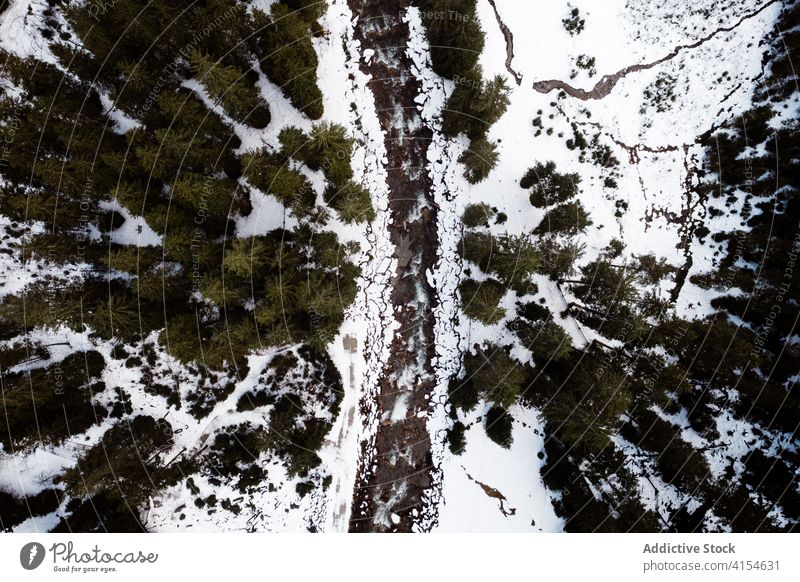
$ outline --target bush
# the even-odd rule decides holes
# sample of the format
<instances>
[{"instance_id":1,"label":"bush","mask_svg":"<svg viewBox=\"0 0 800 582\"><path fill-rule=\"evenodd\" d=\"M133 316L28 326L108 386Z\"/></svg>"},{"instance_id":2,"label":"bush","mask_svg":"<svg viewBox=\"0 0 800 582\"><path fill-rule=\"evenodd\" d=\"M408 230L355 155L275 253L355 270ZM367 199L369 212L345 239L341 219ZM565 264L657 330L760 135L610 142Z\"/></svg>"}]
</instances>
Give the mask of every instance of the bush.
<instances>
[{"instance_id":1,"label":"bush","mask_svg":"<svg viewBox=\"0 0 800 582\"><path fill-rule=\"evenodd\" d=\"M585 26L585 19L581 18L579 9L567 4L570 9L570 13L568 17L562 19L562 23L565 29L571 36L575 36L581 33Z\"/></svg>"}]
</instances>

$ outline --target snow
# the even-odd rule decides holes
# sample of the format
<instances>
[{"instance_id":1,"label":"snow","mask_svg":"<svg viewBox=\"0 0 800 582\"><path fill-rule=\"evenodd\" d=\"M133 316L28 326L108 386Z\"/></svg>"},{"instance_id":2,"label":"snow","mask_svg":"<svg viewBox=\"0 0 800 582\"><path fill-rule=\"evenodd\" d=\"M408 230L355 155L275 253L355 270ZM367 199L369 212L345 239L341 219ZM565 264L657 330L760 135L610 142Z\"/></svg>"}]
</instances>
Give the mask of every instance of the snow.
<instances>
[{"instance_id":1,"label":"snow","mask_svg":"<svg viewBox=\"0 0 800 582\"><path fill-rule=\"evenodd\" d=\"M249 184L247 186L250 196L252 211L246 216L236 216L236 237L245 238L263 235L275 229L291 229L299 223L275 196L265 193Z\"/></svg>"},{"instance_id":2,"label":"snow","mask_svg":"<svg viewBox=\"0 0 800 582\"><path fill-rule=\"evenodd\" d=\"M141 123L135 119L128 116L116 107L107 94L103 90L98 90L101 102L106 114L114 124L114 129L117 133L124 134L136 128L141 127Z\"/></svg>"},{"instance_id":3,"label":"snow","mask_svg":"<svg viewBox=\"0 0 800 582\"><path fill-rule=\"evenodd\" d=\"M469 197L489 201L510 216L507 225L509 231L528 232L542 219L543 211L531 208L518 182L526 169L538 161L553 160L560 172L577 172L582 179L580 199L595 222L580 239L588 244L582 263L590 261L613 237L625 241L627 255L654 253L677 267L685 262L680 225L666 215L705 217L705 212L686 191L687 170L702 161L700 148L694 144L696 136L749 108L754 82L761 73L761 50L758 43L775 21L779 5L770 6L729 33L720 33L701 46L679 52L676 57L648 70L633 72L618 82L609 95L599 100L557 99L556 91L542 95L531 89L531 82L546 79L569 80L573 60L582 53L596 58L597 75L590 80L578 76L574 84L589 89L600 77L630 65L651 62L668 55L676 46L690 44L708 35L707 23L720 21L729 26L766 3L758 2L723 7L709 1L698 2L687 11L684 3L672 1L646 7L620 0L604 3L602 9L587 0L572 2L587 21L583 33L570 37L560 22L569 13L565 1L537 4L497 0L497 10L514 35L515 55L512 66L523 75L522 85L517 88L504 69L505 44L488 1L479 1L479 14L488 39L480 61L487 77L498 73L507 78L512 89L510 109L490 130L490 137L499 141L500 162L487 181L469 189ZM604 189L603 180L608 171L577 160L577 152L565 147L564 140L572 136L571 122L576 122L588 138L599 133L601 143L609 146L620 163L617 190ZM676 77L676 99L665 112L654 111L642 94L661 73ZM697 304L708 305L711 295L686 283L687 295L678 304L681 315L703 315ZM714 249L695 243L690 248L695 262L690 275L710 269ZM553 127L552 135L535 136L531 121L541 109L544 128ZM629 205L622 217L616 216L618 199ZM619 144L636 148L633 156Z\"/></svg>"},{"instance_id":4,"label":"snow","mask_svg":"<svg viewBox=\"0 0 800 582\"><path fill-rule=\"evenodd\" d=\"M57 61L41 34L40 27L44 26L44 18L43 13L49 6L47 0L9 0L0 20L0 48L22 58L34 57L42 61L55 64Z\"/></svg>"},{"instance_id":5,"label":"snow","mask_svg":"<svg viewBox=\"0 0 800 582\"><path fill-rule=\"evenodd\" d=\"M582 264L594 259L613 237L626 242L625 257L652 252L678 267L692 254L691 275L711 269L715 246L694 241L685 249L680 221L702 218L714 232L736 225L737 213L711 219L688 188L698 184L691 171L703 158L695 137L746 110L761 70L761 39L772 27L779 7L776 3L735 27L652 68L627 74L605 98L586 101L535 92L532 82L555 78L588 90L602 77L631 65L658 61L676 48L709 36L712 26L731 26L768 3L762 0L723 5L713 0L665 0L641 5L631 0L570 0L586 20L585 30L573 38L560 23L568 11L566 1L541 3L496 0L498 13L515 37L513 68L523 75L518 87L505 69L506 45L488 0L478 0L478 15L488 40L480 60L486 78L498 74L509 80L511 106L489 133L499 146L500 162L484 183L470 185L456 160L468 145L464 137L446 141L440 134L440 113L454 85L433 75L418 8L410 8L403 16L412 31L407 53L423 88L417 99L421 121L435 131L428 153L434 198L438 207L439 262L427 276L438 297L434 313L436 385L428 411L409 410L407 398L400 398L386 416L392 423L412 415L426 415L431 441L434 483L416 527L441 531L561 531L563 527L540 475L544 460L543 421L536 409L512 407L514 444L506 450L487 438L481 419L488 405L460 418L467 426L465 454L456 456L446 448L445 435L452 422L448 415L447 383L461 369L463 352L476 341L508 345L519 361L530 362L530 353L515 343L505 324L515 315L516 293L505 294L506 318L492 327L469 321L461 312L457 290L463 267L457 252L463 209L473 202L487 202L509 216L506 224L492 226L492 233L528 234L540 223L545 211L532 207L518 180L535 162L555 161L559 172L577 172L582 178L580 198L595 223L576 238L588 248ZM384 59L385 55L362 49L352 36L355 19L345 0L331 0L321 22L328 35L311 39L319 58L318 74L327 120L346 126L357 140L351 161L356 177L370 192L378 215L371 225L343 225L334 215L328 224L342 240L360 243L358 294L328 352L342 375L344 388L341 410L321 451L322 467L312 478L332 477L331 485L300 498L281 461L264 453L257 462L269 471L264 488L244 501L241 514L197 507L185 480L152 499L143 519L152 531L308 531L346 531L362 442L371 443L379 420L374 397L396 325L390 294L396 263L390 238L385 146L367 76L358 67L360 59ZM237 399L254 387L276 350L263 350L249 357L250 373L201 421L146 391L140 369L128 368L111 345L64 329L36 331L35 341L70 344L49 348L54 362L76 351L97 348L106 361L104 398L123 387L137 413L169 418L176 432L173 454L200 450L217 431L244 421L268 429L262 412L235 412ZM680 439L702 448L715 479L731 468L739 475L744 457L756 446L775 454L796 447L790 435L776 434L722 412L715 423L719 438L713 440L690 429L686 410L672 415L656 410L660 417L680 428ZM37 446L23 453L0 452L0 490L27 497L43 490L110 426L108 421L58 446ZM291 124L308 132L313 122L294 108L279 88L260 73L257 86L271 108L271 123L261 131L232 121L194 79L183 84L232 125L242 144L240 152L279 148L278 132ZM0 216L0 299L44 278L73 282L85 274L85 264L56 269L43 260L21 262L17 236L7 234L19 226ZM0 19L0 48L56 63L39 32L47 2L12 0ZM645 506L663 516L691 500L653 474L657 472L633 445L616 436L613 442L638 480L640 497ZM254 210L246 217L236 217L238 237L248 237L298 225L297 219L275 198L248 185ZM599 337L563 313L571 297L551 280L537 275L535 301L542 300L578 348ZM114 202L102 207L120 213L126 221L110 234L112 243L158 247L163 241L145 222ZM612 170L583 162L564 143L572 134L571 124L610 148L620 165ZM182 396L199 386L200 378L157 346L155 333L145 341L158 353L154 374L180 386ZM712 313L711 293L686 281L678 302L679 313L693 318ZM659 107L644 96L656 79L674 79L675 100ZM243 496L228 484L212 485L206 476L192 477L202 496L235 499ZM126 133L139 124L114 108L108 96L100 97L116 132ZM15 531L42 532L58 523L58 513L25 520ZM596 76L581 72L570 82L573 63L580 54L596 58ZM387 526L400 522L391 499L377 506L377 518ZM791 120L800 108L800 94L796 94L780 119ZM538 115L553 134L536 136L531 120ZM303 170L320 194L322 175ZM255 0L249 5L268 12L273 0ZM602 185L612 174L619 186L614 190ZM24 236L42 231L37 224L28 224ZM720 529L712 514L705 527ZM401 498L403 484L399 482L394 497ZM410 386L414 376L397 380ZM137 354L145 345L128 346ZM618 216L618 202L628 205Z\"/></svg>"},{"instance_id":6,"label":"snow","mask_svg":"<svg viewBox=\"0 0 800 582\"><path fill-rule=\"evenodd\" d=\"M66 284L74 283L82 279L91 268L87 263L70 263L56 266L49 261L38 257L23 261L20 243L33 235L41 234L45 231L40 223L29 224L26 228L4 216L0 215L0 250L4 251L0 255L0 299L9 295L18 295L28 286L37 282L48 281L50 285L59 282ZM11 233L11 229L16 233L22 229L23 233L21 237Z\"/></svg>"},{"instance_id":7,"label":"snow","mask_svg":"<svg viewBox=\"0 0 800 582\"><path fill-rule=\"evenodd\" d=\"M390 282L395 270L394 247L389 238L388 187L386 183L386 156L383 131L375 111L373 96L368 86L370 78L362 73L358 66L360 47L353 37L354 17L345 0L332 0L320 22L328 32L326 37L312 39L319 58L318 82L324 96L325 119L350 127L356 140L351 162L356 178L371 194L377 217L370 225L346 228L332 220L332 226L340 237L358 240L361 248L359 264L362 270L356 299L347 311L339 334L329 346L329 352L343 377L345 391L340 413L319 455L334 480L328 490L324 521L319 525L322 531L344 531L348 528L361 442L374 436L378 420L374 404L374 395L383 364L387 360L390 340L397 326L390 297Z\"/></svg>"},{"instance_id":8,"label":"snow","mask_svg":"<svg viewBox=\"0 0 800 582\"><path fill-rule=\"evenodd\" d=\"M161 246L163 243L162 237L159 235L148 225L143 217L132 215L128 209L122 206L115 200L111 202L105 201L101 201L99 205L101 210L114 212L121 215L124 219L124 223L110 233L110 241L116 244L142 247L149 246Z\"/></svg>"},{"instance_id":9,"label":"snow","mask_svg":"<svg viewBox=\"0 0 800 582\"><path fill-rule=\"evenodd\" d=\"M27 519L14 528L14 533L42 533L50 531L53 528L58 525L60 518L58 512L54 512L44 516L35 516Z\"/></svg>"},{"instance_id":10,"label":"snow","mask_svg":"<svg viewBox=\"0 0 800 582\"><path fill-rule=\"evenodd\" d=\"M447 532L552 532L563 531L563 521L554 514L551 495L544 486L540 473L544 458L544 439L540 427L542 422L536 411L516 406L510 410L514 418L513 443L510 449L502 448L487 437L478 413L473 413L468 420L472 424L466 432L465 452L462 456L449 455L443 466L445 477L442 494L443 502L439 509L439 525L436 531ZM501 493L507 499L502 505L497 498L488 496L479 483L485 484Z\"/></svg>"},{"instance_id":11,"label":"snow","mask_svg":"<svg viewBox=\"0 0 800 582\"><path fill-rule=\"evenodd\" d=\"M451 422L447 416L447 389L450 379L459 373L463 351L476 342L488 341L509 345L512 341L505 324L516 312L516 293L507 293L501 305L506 311L506 317L498 324L487 326L469 320L460 314L457 289L462 267L457 250L463 231L461 216L467 204L485 200L504 211L495 194L506 190L494 187L492 196L481 196L464 178L457 159L466 145L463 139L447 140L440 134L441 112L452 89L452 82L440 80L431 70L428 47L418 8L411 7L403 17L409 23L411 39L407 50L423 89L417 100L423 121L435 131L428 151L434 196L438 208L439 260L428 278L436 290L438 304L435 310L436 356L434 360L437 385L431 400L434 406L428 419L434 465L434 485L427 495L427 503L416 527L423 531L557 531L561 528L540 478L541 461L533 449L543 423L534 411L515 409L514 444L509 452L490 441L479 424L467 432L466 454L456 458L445 448L444 437ZM469 475L500 490L519 510L515 517L504 516L498 509L496 499L489 498ZM524 220L520 215L531 212L526 195L522 195L525 205L518 208L520 232ZM511 353L522 361L530 360L530 352L516 346ZM513 202L504 206L507 211Z\"/></svg>"}]
</instances>

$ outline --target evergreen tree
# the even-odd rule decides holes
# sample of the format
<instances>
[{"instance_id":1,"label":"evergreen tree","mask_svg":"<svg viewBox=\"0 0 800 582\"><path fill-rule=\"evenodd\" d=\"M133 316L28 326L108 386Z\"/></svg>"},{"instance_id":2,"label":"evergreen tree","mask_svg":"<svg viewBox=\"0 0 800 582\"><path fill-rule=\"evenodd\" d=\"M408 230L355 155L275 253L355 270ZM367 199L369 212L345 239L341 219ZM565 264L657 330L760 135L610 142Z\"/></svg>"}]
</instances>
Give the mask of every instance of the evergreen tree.
<instances>
[{"instance_id":1,"label":"evergreen tree","mask_svg":"<svg viewBox=\"0 0 800 582\"><path fill-rule=\"evenodd\" d=\"M541 263L538 270L552 279L557 280L568 278L575 274L575 270L574 265L584 253L585 245L583 244L571 242L563 242L556 237L552 236L541 237L539 243L539 247L541 254Z\"/></svg>"},{"instance_id":2,"label":"evergreen tree","mask_svg":"<svg viewBox=\"0 0 800 582\"><path fill-rule=\"evenodd\" d=\"M246 75L242 73L234 66L224 65L209 55L195 49L190 56L193 71L197 79L207 90L212 100L221 103L226 112L236 121L249 124L259 129L268 126L270 119L269 109L261 99L257 89L247 82Z\"/></svg>"},{"instance_id":3,"label":"evergreen tree","mask_svg":"<svg viewBox=\"0 0 800 582\"><path fill-rule=\"evenodd\" d=\"M556 172L556 167L553 161L545 163L537 163L534 167L530 168L520 182L520 186L530 191L530 203L536 207L544 207L562 203L575 196L578 192L581 179L577 173L563 174Z\"/></svg>"},{"instance_id":4,"label":"evergreen tree","mask_svg":"<svg viewBox=\"0 0 800 582\"><path fill-rule=\"evenodd\" d=\"M375 212L371 202L370 194L367 190L349 179L342 187L338 188L332 185L326 188L324 195L325 199L337 212L342 221L347 224L365 222L371 222L375 216Z\"/></svg>"},{"instance_id":5,"label":"evergreen tree","mask_svg":"<svg viewBox=\"0 0 800 582\"><path fill-rule=\"evenodd\" d=\"M470 317L488 325L496 323L505 317L506 311L498 305L505 294L506 289L497 281L490 279L483 281L478 281L467 279L460 285L460 291L464 313Z\"/></svg>"},{"instance_id":6,"label":"evergreen tree","mask_svg":"<svg viewBox=\"0 0 800 582\"><path fill-rule=\"evenodd\" d=\"M580 201L576 201L559 205L548 212L537 227L532 231L536 234L563 234L574 235L585 230L589 226L593 224L588 214Z\"/></svg>"},{"instance_id":7,"label":"evergreen tree","mask_svg":"<svg viewBox=\"0 0 800 582\"><path fill-rule=\"evenodd\" d=\"M495 143L484 139L479 139L472 142L467 150L462 153L458 160L466 166L464 175L470 183L474 184L482 181L487 177L496 164L499 157Z\"/></svg>"},{"instance_id":8,"label":"evergreen tree","mask_svg":"<svg viewBox=\"0 0 800 582\"><path fill-rule=\"evenodd\" d=\"M513 442L513 418L507 411L498 406L493 406L488 411L484 419L485 430L488 437L503 448L510 448Z\"/></svg>"},{"instance_id":9,"label":"evergreen tree","mask_svg":"<svg viewBox=\"0 0 800 582\"><path fill-rule=\"evenodd\" d=\"M137 416L119 422L104 434L101 442L91 448L75 467L68 469L61 480L70 496L82 498L104 493L109 494L122 506L134 510L152 494L175 480L180 474L164 469L160 452L173 444L171 427L165 419L157 421L148 416Z\"/></svg>"},{"instance_id":10,"label":"evergreen tree","mask_svg":"<svg viewBox=\"0 0 800 582\"><path fill-rule=\"evenodd\" d=\"M267 247L262 242L257 239L245 239L237 238L232 241L225 252L224 266L225 270L235 275L244 279L248 279L256 273L262 270L266 262Z\"/></svg>"},{"instance_id":11,"label":"evergreen tree","mask_svg":"<svg viewBox=\"0 0 800 582\"><path fill-rule=\"evenodd\" d=\"M466 74L475 67L485 42L485 38L478 19L475 0L424 0L422 15L429 14L437 16L431 18L424 18L423 22L431 48L431 57L433 69L438 75L451 79L457 76Z\"/></svg>"},{"instance_id":12,"label":"evergreen tree","mask_svg":"<svg viewBox=\"0 0 800 582\"><path fill-rule=\"evenodd\" d=\"M462 221L466 227L473 228L481 226L487 227L489 226L489 222L496 214L496 210L487 204L483 203L478 203L476 204L471 204L466 207L462 216Z\"/></svg>"},{"instance_id":13,"label":"evergreen tree","mask_svg":"<svg viewBox=\"0 0 800 582\"><path fill-rule=\"evenodd\" d=\"M487 82L482 79L482 72L479 66L457 80L456 86L446 105L442 115L442 132L449 137L454 137L460 133L464 133L472 140L485 140L488 130L505 112L510 102L508 96L509 89L503 77L497 76Z\"/></svg>"},{"instance_id":14,"label":"evergreen tree","mask_svg":"<svg viewBox=\"0 0 800 582\"><path fill-rule=\"evenodd\" d=\"M314 11L294 12L283 3L274 3L269 17L258 9L254 10L256 32L254 36L254 51L261 56L261 69L269 78L285 92L294 106L312 119L319 119L323 112L322 94L317 84L316 70L318 63L316 53L311 42L309 23L302 17Z\"/></svg>"},{"instance_id":15,"label":"evergreen tree","mask_svg":"<svg viewBox=\"0 0 800 582\"><path fill-rule=\"evenodd\" d=\"M472 387L478 397L490 401L503 408L508 408L515 403L522 390L525 380L525 374L522 365L512 359L505 350L493 345L487 345L486 349L476 346L476 354L466 354L464 364L466 375L463 383ZM473 409L477 403L477 399L473 401L463 400L453 403L467 411ZM469 388L464 394L470 393Z\"/></svg>"}]
</instances>

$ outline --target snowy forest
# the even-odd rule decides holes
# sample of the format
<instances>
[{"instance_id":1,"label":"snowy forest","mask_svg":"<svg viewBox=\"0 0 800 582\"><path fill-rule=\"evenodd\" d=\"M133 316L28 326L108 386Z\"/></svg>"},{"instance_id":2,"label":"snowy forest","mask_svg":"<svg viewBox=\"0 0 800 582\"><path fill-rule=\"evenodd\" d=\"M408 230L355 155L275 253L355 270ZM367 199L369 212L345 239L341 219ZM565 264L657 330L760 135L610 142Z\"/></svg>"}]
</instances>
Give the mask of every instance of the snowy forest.
<instances>
[{"instance_id":1,"label":"snowy forest","mask_svg":"<svg viewBox=\"0 0 800 582\"><path fill-rule=\"evenodd\" d=\"M0 0L0 530L12 532L333 531L790 532L800 523L800 198L800 95L793 61L800 48L800 2L793 0L618 2L554 1L541 8L505 0Z\"/></svg>"}]
</instances>

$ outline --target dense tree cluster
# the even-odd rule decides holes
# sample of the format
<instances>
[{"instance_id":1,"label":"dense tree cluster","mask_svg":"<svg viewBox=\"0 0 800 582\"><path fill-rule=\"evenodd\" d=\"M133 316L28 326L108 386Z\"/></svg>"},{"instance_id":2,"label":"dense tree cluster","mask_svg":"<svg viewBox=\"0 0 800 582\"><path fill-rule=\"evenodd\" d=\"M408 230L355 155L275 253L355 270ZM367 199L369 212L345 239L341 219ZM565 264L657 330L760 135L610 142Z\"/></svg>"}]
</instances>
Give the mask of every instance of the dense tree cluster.
<instances>
[{"instance_id":1,"label":"dense tree cluster","mask_svg":"<svg viewBox=\"0 0 800 582\"><path fill-rule=\"evenodd\" d=\"M74 434L78 434L106 419L110 411L94 402L93 397L104 391L105 386L99 378L104 367L103 358L96 352L74 354L59 362L52 363L45 359L43 363L52 365L14 372L4 365L0 374L0 386L2 390L3 420L0 424L0 443L5 451L12 451L37 443L60 443ZM18 365L25 366L41 366L42 362L25 356ZM4 359L9 356L14 357L14 352L27 351L20 349L3 353Z\"/></svg>"},{"instance_id":2,"label":"dense tree cluster","mask_svg":"<svg viewBox=\"0 0 800 582\"><path fill-rule=\"evenodd\" d=\"M283 129L279 148L243 151L237 132L252 132L273 123L263 89L263 76L276 83L298 109L314 120L323 114L312 39L326 3L300 0L272 3L269 14L236 0L177 2L120 0L99 11L91 2L49 7L45 37L56 63L4 53L0 97L0 140L7 145L0 160L0 213L10 219L11 249L20 259L41 265L43 273L18 294L5 296L0 304L0 340L11 340L0 351L0 383L4 405L0 442L4 453L71 442L94 426L106 428L98 443L83 449L78 464L58 478L69 501L59 531L141 531L138 510L149 496L209 464L209 460L176 450L170 422L133 411L125 388L108 389L103 381L106 355L88 349L64 357L30 339L32 330L65 327L111 346L111 358L127 358L126 366L139 368L144 392L203 419L246 373L253 348L293 349L296 374L272 378L273 386L252 395L251 406L268 410L271 439L252 450L272 451L286 460L292 473L306 474L320 463L316 453L338 409L342 382L325 353L355 295L359 269L349 259L358 248L342 244L326 226L332 208L344 223L371 220L374 214L368 192L355 182L350 164L353 142L340 127L320 122L307 135L294 127ZM251 196L257 191L274 196L300 224L252 236L239 236L239 220L252 212ZM184 363L198 384L186 389L157 369L165 353ZM231 434L249 433L242 427L215 435L204 455L220 457L235 481L239 465L225 463ZM17 523L17 501L0 511L3 528ZM320 169L328 187L317 193L307 176ZM37 505L54 509L45 498Z\"/></svg>"}]
</instances>

